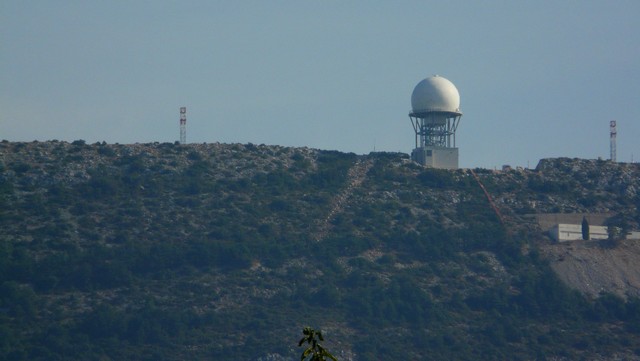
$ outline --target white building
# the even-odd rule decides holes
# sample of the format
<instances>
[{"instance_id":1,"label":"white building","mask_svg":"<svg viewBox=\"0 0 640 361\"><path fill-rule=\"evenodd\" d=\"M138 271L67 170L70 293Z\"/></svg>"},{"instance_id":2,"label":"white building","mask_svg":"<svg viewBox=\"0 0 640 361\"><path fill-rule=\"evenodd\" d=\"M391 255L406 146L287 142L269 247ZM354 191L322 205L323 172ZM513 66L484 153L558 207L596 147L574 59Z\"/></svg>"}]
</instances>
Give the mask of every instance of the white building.
<instances>
[{"instance_id":1,"label":"white building","mask_svg":"<svg viewBox=\"0 0 640 361\"><path fill-rule=\"evenodd\" d=\"M429 167L445 169L458 169L458 148L452 148L433 146L425 146L420 148L417 148L412 151L411 158L419 164Z\"/></svg>"},{"instance_id":2,"label":"white building","mask_svg":"<svg viewBox=\"0 0 640 361\"><path fill-rule=\"evenodd\" d=\"M582 240L582 226L579 224L557 224L550 230L550 234L553 239L558 242L572 241L577 240ZM608 239L608 232L606 226L597 226L589 225L589 239L593 240L597 240Z\"/></svg>"},{"instance_id":3,"label":"white building","mask_svg":"<svg viewBox=\"0 0 640 361\"><path fill-rule=\"evenodd\" d=\"M640 231L631 231L626 234L626 239L636 240L640 240Z\"/></svg>"}]
</instances>

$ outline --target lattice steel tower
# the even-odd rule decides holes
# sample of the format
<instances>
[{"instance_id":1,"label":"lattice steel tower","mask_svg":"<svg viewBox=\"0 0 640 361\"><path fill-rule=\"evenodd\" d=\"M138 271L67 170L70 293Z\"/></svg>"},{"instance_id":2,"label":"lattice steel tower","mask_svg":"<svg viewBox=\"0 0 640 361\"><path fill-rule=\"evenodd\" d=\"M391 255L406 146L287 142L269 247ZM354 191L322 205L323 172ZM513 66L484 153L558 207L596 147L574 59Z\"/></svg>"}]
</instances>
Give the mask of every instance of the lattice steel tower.
<instances>
[{"instance_id":1,"label":"lattice steel tower","mask_svg":"<svg viewBox=\"0 0 640 361\"><path fill-rule=\"evenodd\" d=\"M180 144L186 144L186 107L181 107L180 110Z\"/></svg>"},{"instance_id":2,"label":"lattice steel tower","mask_svg":"<svg viewBox=\"0 0 640 361\"><path fill-rule=\"evenodd\" d=\"M614 120L610 121L610 159L612 162L616 162L616 139L617 133L616 126L616 122L617 121Z\"/></svg>"}]
</instances>

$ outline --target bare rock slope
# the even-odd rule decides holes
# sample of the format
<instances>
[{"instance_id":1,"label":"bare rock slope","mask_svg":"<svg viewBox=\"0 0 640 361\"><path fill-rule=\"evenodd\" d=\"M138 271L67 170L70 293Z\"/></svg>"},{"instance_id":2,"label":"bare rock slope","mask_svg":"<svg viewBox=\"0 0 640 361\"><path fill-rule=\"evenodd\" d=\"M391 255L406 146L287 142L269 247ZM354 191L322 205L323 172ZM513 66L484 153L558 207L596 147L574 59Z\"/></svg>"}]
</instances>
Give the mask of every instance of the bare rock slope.
<instances>
[{"instance_id":1,"label":"bare rock slope","mask_svg":"<svg viewBox=\"0 0 640 361\"><path fill-rule=\"evenodd\" d=\"M577 241L568 243L547 245L542 247L543 253L550 259L552 267L564 282L583 293L594 297L603 292L609 292L624 297L631 296L640 297L640 241L634 240L625 240L612 247L608 247L597 241Z\"/></svg>"}]
</instances>

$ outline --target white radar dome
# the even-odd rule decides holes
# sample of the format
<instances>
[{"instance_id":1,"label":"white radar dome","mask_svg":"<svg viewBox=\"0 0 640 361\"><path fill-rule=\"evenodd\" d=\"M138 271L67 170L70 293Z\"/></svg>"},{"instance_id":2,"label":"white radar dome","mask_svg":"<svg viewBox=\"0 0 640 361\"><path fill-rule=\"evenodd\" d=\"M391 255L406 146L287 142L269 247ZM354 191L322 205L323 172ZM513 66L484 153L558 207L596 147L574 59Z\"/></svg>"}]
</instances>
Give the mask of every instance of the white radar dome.
<instances>
[{"instance_id":1,"label":"white radar dome","mask_svg":"<svg viewBox=\"0 0 640 361\"><path fill-rule=\"evenodd\" d=\"M427 78L419 82L414 89L411 97L412 113L417 114L432 112L441 112L460 113L460 96L458 90L452 82L443 77L435 75Z\"/></svg>"}]
</instances>

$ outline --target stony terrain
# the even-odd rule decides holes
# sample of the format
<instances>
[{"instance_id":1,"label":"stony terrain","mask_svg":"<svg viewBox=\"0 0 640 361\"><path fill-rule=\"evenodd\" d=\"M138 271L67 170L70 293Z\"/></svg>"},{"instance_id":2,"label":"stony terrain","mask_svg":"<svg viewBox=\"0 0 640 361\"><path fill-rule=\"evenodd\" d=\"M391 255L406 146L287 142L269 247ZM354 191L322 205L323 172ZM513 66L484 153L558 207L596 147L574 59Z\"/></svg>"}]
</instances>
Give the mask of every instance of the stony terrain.
<instances>
[{"instance_id":1,"label":"stony terrain","mask_svg":"<svg viewBox=\"0 0 640 361\"><path fill-rule=\"evenodd\" d=\"M537 244L561 279L573 288L591 297L608 292L624 297L631 296L640 297L640 240L629 240L616 242L578 241L557 244L548 237L547 232L554 224L561 223L579 224L584 215L594 225L623 224L627 230L638 230L638 193L640 189L640 166L636 164L614 164L608 161L559 158L555 159L543 159L535 170L512 170L483 176L492 187L491 193L513 229L528 229L536 234ZM518 191L528 186L538 193Z\"/></svg>"},{"instance_id":2,"label":"stony terrain","mask_svg":"<svg viewBox=\"0 0 640 361\"><path fill-rule=\"evenodd\" d=\"M542 246L542 251L550 260L553 268L562 280L572 287L592 297L596 297L602 293L607 292L613 293L623 297L640 297L640 240L626 240L618 242L615 246L609 246L600 241L576 241Z\"/></svg>"},{"instance_id":3,"label":"stony terrain","mask_svg":"<svg viewBox=\"0 0 640 361\"><path fill-rule=\"evenodd\" d=\"M542 160L536 169L493 171L484 169L447 171L420 168L401 153L358 155L312 149L246 144L86 144L82 141L16 143L0 142L0 277L0 336L0 358L40 360L65 359L72 348L76 359L222 359L289 360L298 356L288 335L296 335L302 322L321 325L344 360L397 359L398 353L407 359L534 359L637 360L640 356L640 330L624 320L640 318L639 283L640 245L632 240L554 244L546 233L552 223L590 216L590 220L627 230L639 229L640 169L637 164L616 164L604 161L560 158ZM587 297L581 298L567 291L555 277L563 282Z\"/></svg>"}]
</instances>

